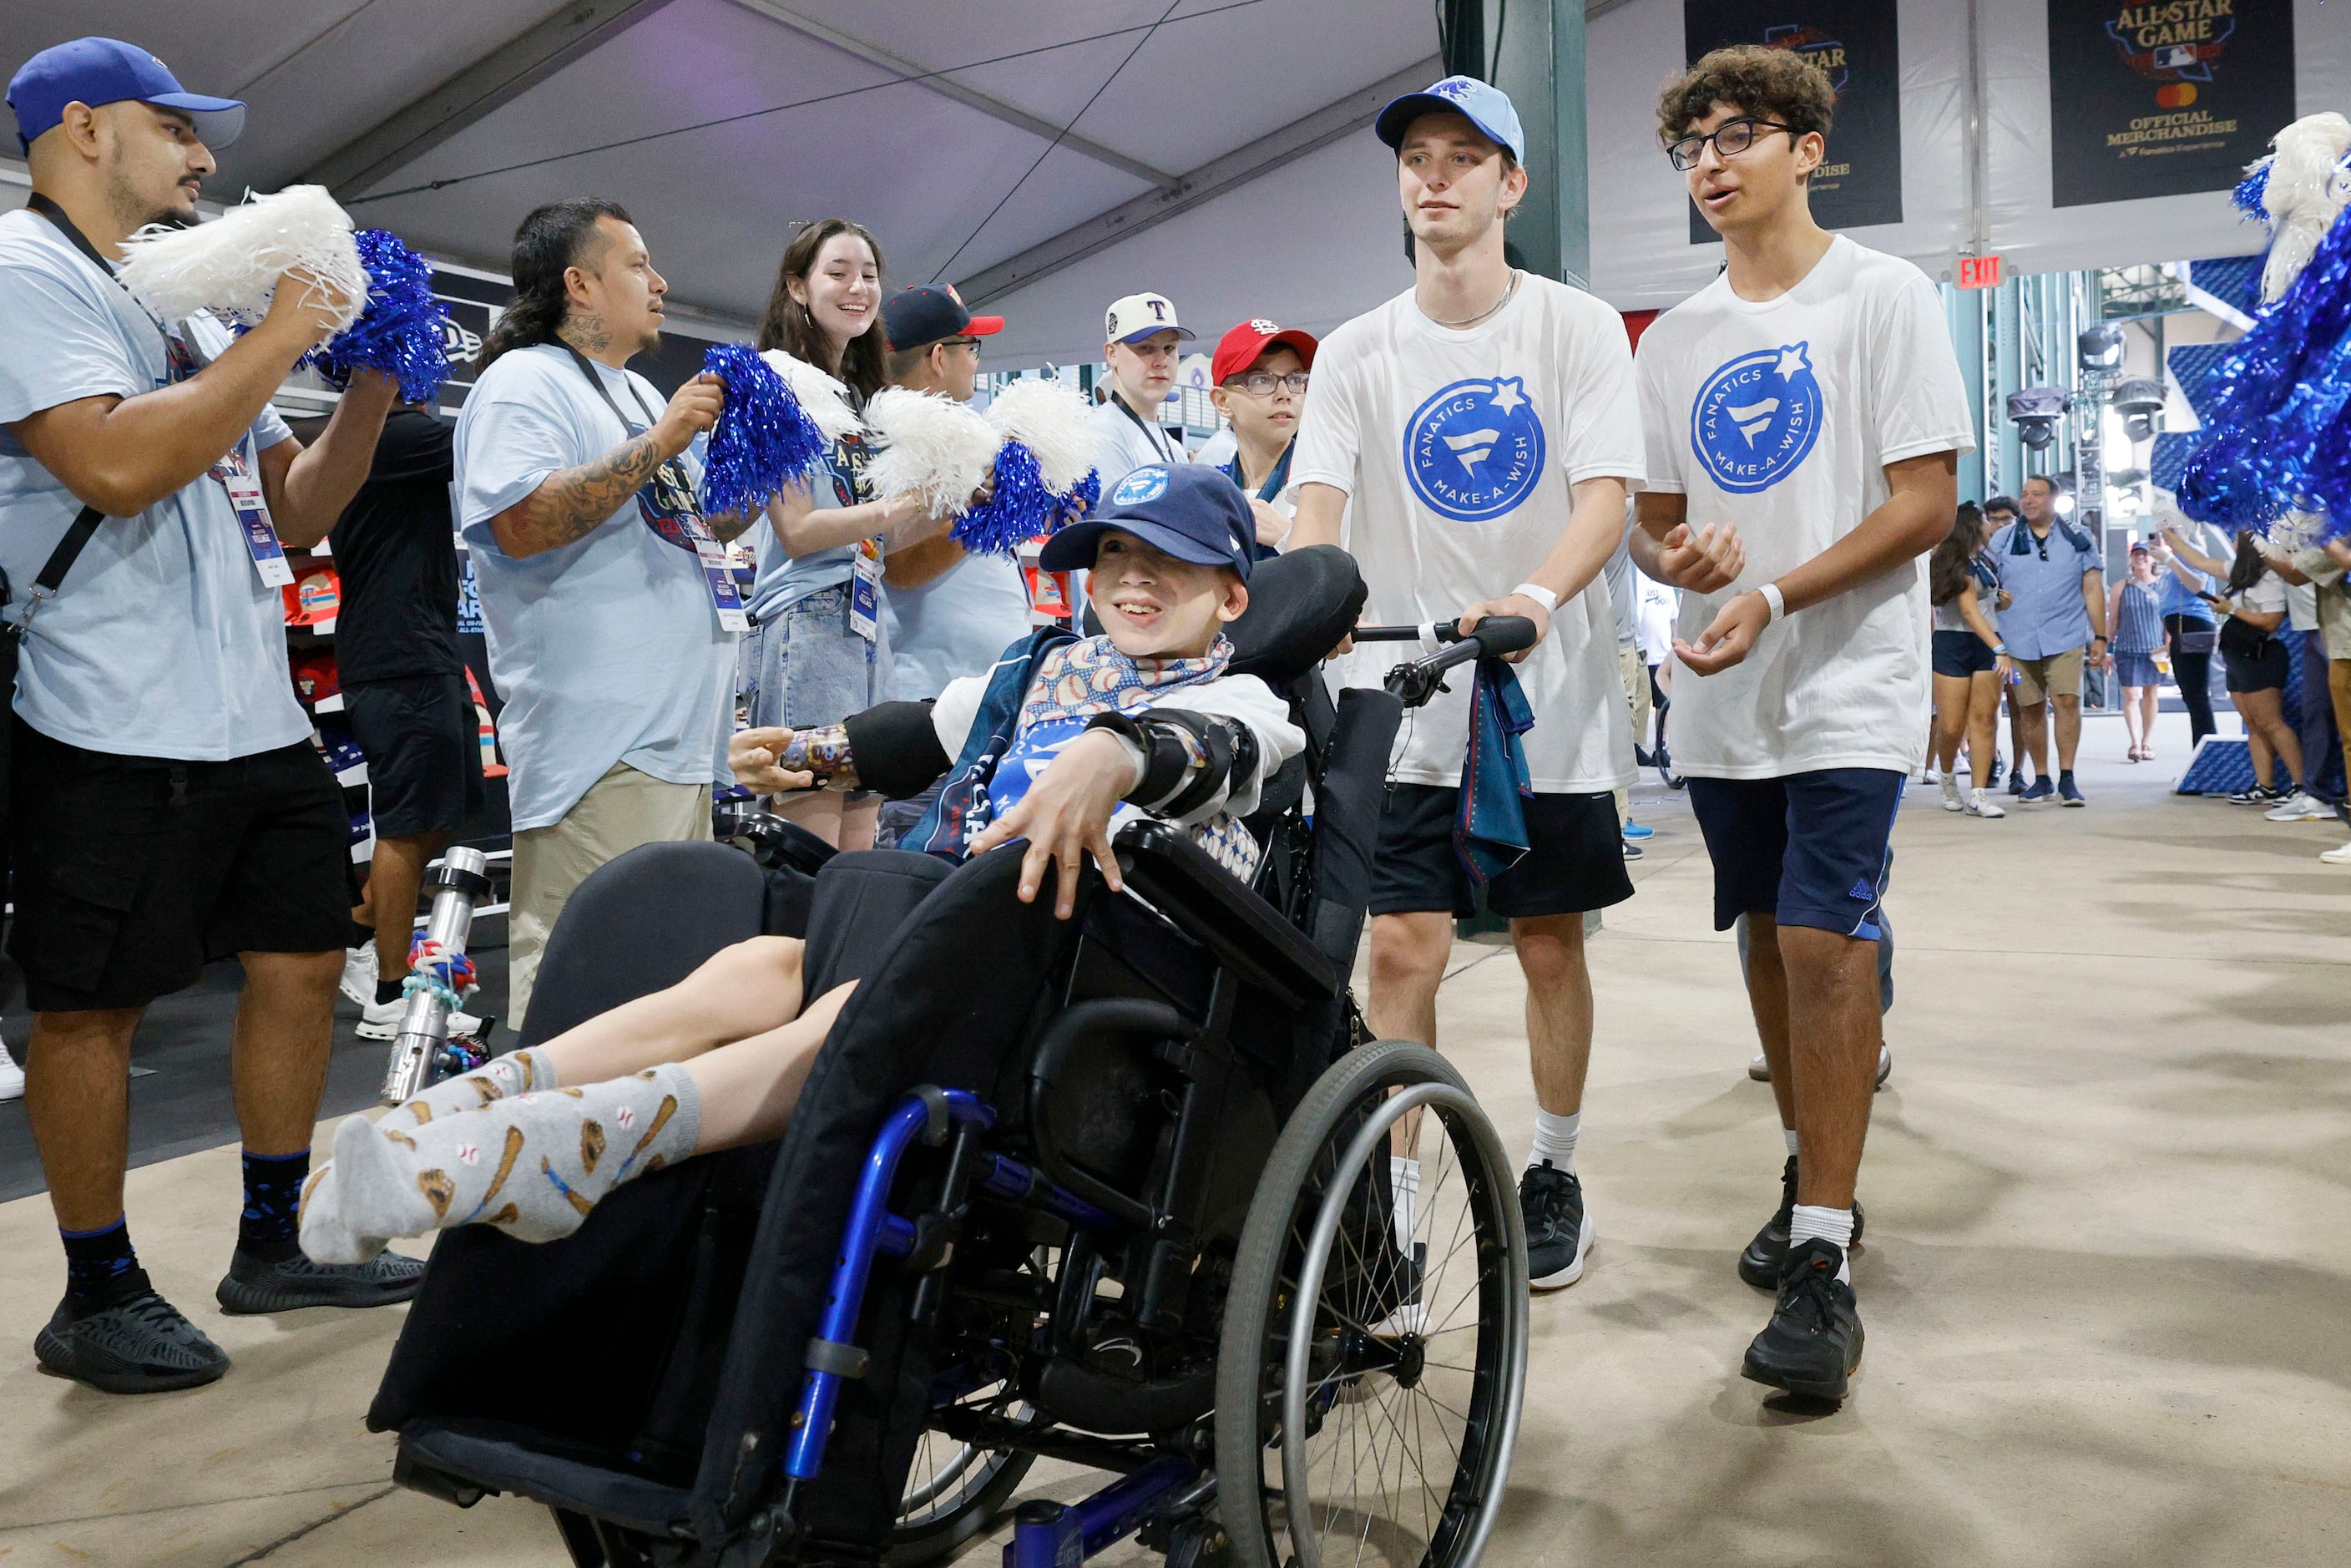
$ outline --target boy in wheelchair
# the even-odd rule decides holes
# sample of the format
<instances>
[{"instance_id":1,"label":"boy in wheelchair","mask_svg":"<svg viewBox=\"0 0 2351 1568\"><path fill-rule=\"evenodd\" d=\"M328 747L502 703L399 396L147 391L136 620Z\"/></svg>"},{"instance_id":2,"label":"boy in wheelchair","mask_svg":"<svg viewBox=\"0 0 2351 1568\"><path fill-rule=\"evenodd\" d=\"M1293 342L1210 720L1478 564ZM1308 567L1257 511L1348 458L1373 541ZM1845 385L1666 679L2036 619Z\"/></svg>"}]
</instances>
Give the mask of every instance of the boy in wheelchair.
<instances>
[{"instance_id":1,"label":"boy in wheelchair","mask_svg":"<svg viewBox=\"0 0 2351 1568\"><path fill-rule=\"evenodd\" d=\"M1012 648L988 675L953 683L934 704L888 704L820 732L745 731L729 749L737 779L763 793L828 785L912 796L946 775L937 805L902 843L956 860L1027 839L1017 896L1033 902L1050 866L1057 868L1056 915L1073 913L1082 860L1091 856L1113 892L1123 885L1111 834L1139 814L1178 824L1221 865L1246 882L1256 869L1259 847L1240 820L1256 808L1260 786L1305 744L1283 701L1258 677L1228 674L1233 650L1222 630L1247 608L1254 527L1244 497L1216 471L1148 466L1125 477L1097 518L1062 529L1045 549L1047 570L1090 569L1089 599L1104 633L1086 639L1048 630ZM391 1238L479 1222L528 1242L567 1237L615 1186L691 1156L778 1138L852 984L806 1000L802 940L760 936L719 951L681 982L434 1087L376 1123L353 1115L337 1130L334 1159L313 1176L301 1204L301 1245L315 1261L356 1262L376 1254Z\"/></svg>"}]
</instances>

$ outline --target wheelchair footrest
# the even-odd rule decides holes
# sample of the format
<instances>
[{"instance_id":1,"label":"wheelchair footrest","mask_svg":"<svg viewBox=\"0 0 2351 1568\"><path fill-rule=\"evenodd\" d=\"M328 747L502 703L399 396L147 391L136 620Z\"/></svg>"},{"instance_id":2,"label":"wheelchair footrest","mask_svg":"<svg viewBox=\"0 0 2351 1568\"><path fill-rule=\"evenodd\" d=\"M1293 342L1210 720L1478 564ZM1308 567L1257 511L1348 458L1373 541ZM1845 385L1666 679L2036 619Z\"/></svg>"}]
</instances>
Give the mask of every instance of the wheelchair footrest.
<instances>
[{"instance_id":1,"label":"wheelchair footrest","mask_svg":"<svg viewBox=\"0 0 2351 1568\"><path fill-rule=\"evenodd\" d=\"M658 1537L682 1537L688 1514L689 1491L616 1467L616 1456L602 1455L549 1435L496 1422L413 1422L401 1432L394 1478L403 1485L448 1500L465 1502L465 1493L512 1493Z\"/></svg>"}]
</instances>

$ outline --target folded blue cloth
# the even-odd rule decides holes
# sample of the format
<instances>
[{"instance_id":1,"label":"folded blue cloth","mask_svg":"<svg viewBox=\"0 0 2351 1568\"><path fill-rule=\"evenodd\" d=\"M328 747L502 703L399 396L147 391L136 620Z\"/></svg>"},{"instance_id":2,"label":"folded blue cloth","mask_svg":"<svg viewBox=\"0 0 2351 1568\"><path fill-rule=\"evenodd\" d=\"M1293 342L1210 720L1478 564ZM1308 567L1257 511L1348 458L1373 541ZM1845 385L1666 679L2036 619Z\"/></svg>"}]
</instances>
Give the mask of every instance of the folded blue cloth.
<instances>
[{"instance_id":1,"label":"folded blue cloth","mask_svg":"<svg viewBox=\"0 0 2351 1568\"><path fill-rule=\"evenodd\" d=\"M1475 886L1483 889L1493 877L1510 869L1528 852L1529 842L1522 801L1532 794L1520 737L1533 727L1532 712L1509 664L1498 658L1482 658L1476 664L1469 735L1454 834L1455 846Z\"/></svg>"}]
</instances>

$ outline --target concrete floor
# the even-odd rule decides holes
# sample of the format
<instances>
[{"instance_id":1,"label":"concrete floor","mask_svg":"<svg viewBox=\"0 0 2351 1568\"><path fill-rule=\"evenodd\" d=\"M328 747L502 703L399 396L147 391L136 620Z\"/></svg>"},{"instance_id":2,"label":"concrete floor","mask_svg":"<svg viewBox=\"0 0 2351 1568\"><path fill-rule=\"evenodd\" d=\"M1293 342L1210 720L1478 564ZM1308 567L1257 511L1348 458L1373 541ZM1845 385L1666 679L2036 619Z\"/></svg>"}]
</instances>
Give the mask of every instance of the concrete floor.
<instances>
[{"instance_id":1,"label":"concrete floor","mask_svg":"<svg viewBox=\"0 0 2351 1568\"><path fill-rule=\"evenodd\" d=\"M1582 1159L1601 1234L1586 1281L1538 1304L1529 1397L1507 1511L1489 1563L2340 1564L2351 1545L2351 873L2317 863L2338 824L2267 825L2248 810L2167 793L2187 746L2172 717L2158 768L2121 765L2119 726L2094 720L2081 775L2093 806L1982 822L1944 814L1919 790L1899 820L1893 906L1901 937L1892 1085L1879 1096L1864 1185L1869 1239L1855 1260L1870 1352L1852 1400L1832 1416L1778 1410L1736 1368L1767 1304L1732 1274L1732 1256L1773 1205L1782 1151L1768 1089L1744 1076L1752 1040L1729 939L1708 930L1708 865L1684 803L1648 788L1635 813L1659 830L1635 873L1641 894L1592 946L1600 1023ZM44 1199L0 1208L0 1564L562 1564L541 1511L497 1499L464 1512L390 1487L390 1443L360 1425L400 1312L226 1320L209 1301L235 1224L235 1149L200 1152L133 1173L133 1228L158 1281L238 1359L223 1385L139 1401L113 1400L36 1372L28 1342L54 1303L61 1269ZM1514 1146L1531 1126L1518 974L1507 952L1464 944L1440 1007L1445 1037Z\"/></svg>"}]
</instances>

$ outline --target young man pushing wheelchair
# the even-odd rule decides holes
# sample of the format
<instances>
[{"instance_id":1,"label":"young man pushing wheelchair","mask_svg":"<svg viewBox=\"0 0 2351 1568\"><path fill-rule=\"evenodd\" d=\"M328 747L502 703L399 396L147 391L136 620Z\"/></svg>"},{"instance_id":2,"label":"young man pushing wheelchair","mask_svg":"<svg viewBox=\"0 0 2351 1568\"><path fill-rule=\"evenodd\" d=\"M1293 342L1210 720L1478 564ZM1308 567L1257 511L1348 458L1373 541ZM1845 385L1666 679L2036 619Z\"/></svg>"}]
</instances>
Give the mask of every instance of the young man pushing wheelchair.
<instances>
[{"instance_id":1,"label":"young man pushing wheelchair","mask_svg":"<svg viewBox=\"0 0 2351 1568\"><path fill-rule=\"evenodd\" d=\"M1123 884L1110 840L1116 825L1139 813L1178 823L1228 871L1248 879L1259 852L1239 819L1255 808L1259 785L1304 745L1284 703L1258 677L1228 674L1233 651L1222 630L1246 609L1254 527L1245 499L1220 473L1152 465L1125 476L1095 519L1062 529L1046 548L1047 570L1091 569L1089 597L1104 633L1087 639L1048 631L1009 649L990 674L952 683L934 704L890 704L824 731L752 730L736 737L729 759L746 785L767 790L946 782L934 810L902 843L960 859L1027 839L1018 896L1032 902L1057 867L1056 915L1073 914L1081 862L1091 854L1113 892ZM779 1137L851 985L806 999L800 939L761 936L720 951L677 986L626 1004L553 1039L437 1085L375 1123L354 1115L337 1130L334 1157L303 1194L302 1246L317 1260L366 1259L394 1237L478 1222L533 1242L568 1236L616 1185L683 1158Z\"/></svg>"}]
</instances>

